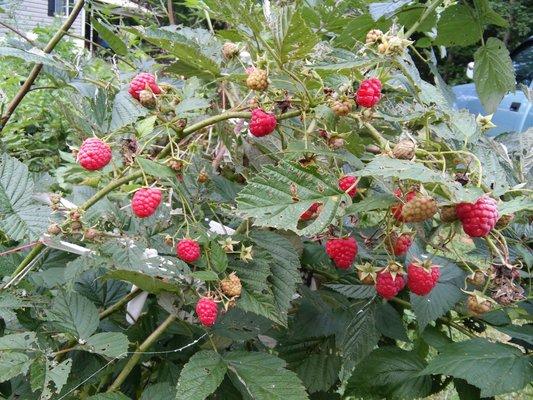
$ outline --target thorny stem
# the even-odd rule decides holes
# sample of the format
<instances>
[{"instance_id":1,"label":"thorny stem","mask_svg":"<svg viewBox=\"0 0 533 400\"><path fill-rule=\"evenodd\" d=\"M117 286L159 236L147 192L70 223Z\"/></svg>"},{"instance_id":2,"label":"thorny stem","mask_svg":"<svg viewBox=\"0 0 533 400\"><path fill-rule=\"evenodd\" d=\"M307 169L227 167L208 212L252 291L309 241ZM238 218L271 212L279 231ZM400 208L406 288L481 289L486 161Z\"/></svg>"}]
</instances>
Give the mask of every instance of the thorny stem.
<instances>
[{"instance_id":1,"label":"thorny stem","mask_svg":"<svg viewBox=\"0 0 533 400\"><path fill-rule=\"evenodd\" d=\"M170 314L163 322L162 324L158 326L138 348L137 350L128 361L119 374L115 380L109 387L106 392L112 392L119 389L122 384L128 376L140 359L143 351L144 353L166 330L172 323L176 318L175 314Z\"/></svg>"}]
</instances>

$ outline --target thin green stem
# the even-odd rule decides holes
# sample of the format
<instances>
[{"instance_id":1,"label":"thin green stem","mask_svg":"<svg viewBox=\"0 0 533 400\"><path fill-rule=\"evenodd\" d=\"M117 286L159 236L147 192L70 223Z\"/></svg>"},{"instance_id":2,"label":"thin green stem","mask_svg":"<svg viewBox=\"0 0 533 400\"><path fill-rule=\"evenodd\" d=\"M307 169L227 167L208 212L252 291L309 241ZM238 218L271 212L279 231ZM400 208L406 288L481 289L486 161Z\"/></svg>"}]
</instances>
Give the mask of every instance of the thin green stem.
<instances>
[{"instance_id":1,"label":"thin green stem","mask_svg":"<svg viewBox=\"0 0 533 400\"><path fill-rule=\"evenodd\" d=\"M419 19L417 20L405 34L405 37L408 38L412 35L425 19L431 15L435 10L443 1L444 0L435 0L428 4L428 5L426 9Z\"/></svg>"},{"instance_id":2,"label":"thin green stem","mask_svg":"<svg viewBox=\"0 0 533 400\"><path fill-rule=\"evenodd\" d=\"M106 309L99 313L99 319L101 320L107 317L116 311L120 309L127 303L134 298L141 292L141 288L136 288L136 289L130 292L130 293L123 297L118 301Z\"/></svg>"}]
</instances>

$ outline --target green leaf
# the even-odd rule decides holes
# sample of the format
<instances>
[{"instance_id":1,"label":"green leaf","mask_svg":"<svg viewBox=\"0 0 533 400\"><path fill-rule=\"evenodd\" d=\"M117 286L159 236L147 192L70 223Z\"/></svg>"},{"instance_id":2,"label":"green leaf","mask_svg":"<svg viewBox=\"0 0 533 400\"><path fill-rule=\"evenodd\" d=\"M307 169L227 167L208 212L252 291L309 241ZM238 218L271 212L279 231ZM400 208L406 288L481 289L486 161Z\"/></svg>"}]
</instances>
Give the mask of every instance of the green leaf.
<instances>
[{"instance_id":1,"label":"green leaf","mask_svg":"<svg viewBox=\"0 0 533 400\"><path fill-rule=\"evenodd\" d=\"M266 353L237 351L232 351L224 355L223 358L227 365L230 377L233 383L241 392L245 398L251 398L255 400L304 400L309 399L300 380L294 372L285 369L286 364L282 359Z\"/></svg>"},{"instance_id":2,"label":"green leaf","mask_svg":"<svg viewBox=\"0 0 533 400\"><path fill-rule=\"evenodd\" d=\"M198 352L192 356L182 369L179 380L176 387L177 392L176 396L176 400L203 400L213 393L222 381L227 370L227 367L221 357L217 352L208 350Z\"/></svg>"},{"instance_id":3,"label":"green leaf","mask_svg":"<svg viewBox=\"0 0 533 400\"><path fill-rule=\"evenodd\" d=\"M123 394L114 392L116 393L107 393L97 394L89 397L87 400L131 400L130 398Z\"/></svg>"},{"instance_id":4,"label":"green leaf","mask_svg":"<svg viewBox=\"0 0 533 400\"><path fill-rule=\"evenodd\" d=\"M20 49L9 47L0 47L0 57L12 57L17 58L23 60L28 63L41 64L49 66L60 69L66 69L65 65L57 61L57 59L53 56L36 49L34 49L27 51Z\"/></svg>"},{"instance_id":5,"label":"green leaf","mask_svg":"<svg viewBox=\"0 0 533 400\"><path fill-rule=\"evenodd\" d=\"M202 110L207 108L211 105L208 100L201 98L187 98L182 101L176 106L175 111L176 115L181 115L191 111Z\"/></svg>"},{"instance_id":6,"label":"green leaf","mask_svg":"<svg viewBox=\"0 0 533 400\"><path fill-rule=\"evenodd\" d=\"M128 350L129 342L127 336L120 332L101 332L103 333L98 333L88 338L85 344L80 347L87 351L113 358L124 357Z\"/></svg>"},{"instance_id":7,"label":"green leaf","mask_svg":"<svg viewBox=\"0 0 533 400\"><path fill-rule=\"evenodd\" d=\"M20 350L24 351L30 350L37 339L35 332L24 332L20 333L16 333L0 337L0 351L13 350Z\"/></svg>"},{"instance_id":8,"label":"green leaf","mask_svg":"<svg viewBox=\"0 0 533 400\"><path fill-rule=\"evenodd\" d=\"M138 134L142 137L146 136L152 133L154 129L155 123L157 120L157 116L152 115L147 117L140 120L136 123L135 128Z\"/></svg>"},{"instance_id":9,"label":"green leaf","mask_svg":"<svg viewBox=\"0 0 533 400\"><path fill-rule=\"evenodd\" d=\"M238 306L245 311L251 312L265 317L281 325L285 325L286 323L282 316L280 316L272 295L257 292L253 292L242 289L241 296L238 302Z\"/></svg>"},{"instance_id":10,"label":"green leaf","mask_svg":"<svg viewBox=\"0 0 533 400\"><path fill-rule=\"evenodd\" d=\"M387 178L398 178L404 180L413 180L424 183L448 183L444 175L438 172L432 170L426 167L422 164L410 161L396 159L384 157L376 157L361 170L357 172L357 176L367 176Z\"/></svg>"},{"instance_id":11,"label":"green leaf","mask_svg":"<svg viewBox=\"0 0 533 400\"><path fill-rule=\"evenodd\" d=\"M147 174L157 178L161 178L166 177L173 178L177 175L171 168L165 165L155 161L141 157L136 157L136 160L144 171Z\"/></svg>"},{"instance_id":12,"label":"green leaf","mask_svg":"<svg viewBox=\"0 0 533 400\"><path fill-rule=\"evenodd\" d=\"M338 374L341 364L341 360L339 356L328 354L311 354L306 357L301 364L299 364L295 370L305 386L308 392L312 393L320 391L328 391L338 378Z\"/></svg>"},{"instance_id":13,"label":"green leaf","mask_svg":"<svg viewBox=\"0 0 533 400\"><path fill-rule=\"evenodd\" d=\"M148 110L142 106L139 102L132 98L128 92L125 91L121 91L116 94L113 105L111 122L110 127L110 131L114 131L131 124L135 122L138 118L147 114Z\"/></svg>"},{"instance_id":14,"label":"green leaf","mask_svg":"<svg viewBox=\"0 0 533 400\"><path fill-rule=\"evenodd\" d=\"M72 359L67 359L62 362L58 364L54 361L47 361L46 366L45 378L44 383L44 387L40 399L45 400L51 399L54 393L60 393L62 388L66 383L72 367Z\"/></svg>"},{"instance_id":15,"label":"green leaf","mask_svg":"<svg viewBox=\"0 0 533 400\"><path fill-rule=\"evenodd\" d=\"M501 215L511 214L516 213L523 210L533 210L533 200L531 197L521 196L520 197L516 197L508 201L502 203L498 205L498 210Z\"/></svg>"},{"instance_id":16,"label":"green leaf","mask_svg":"<svg viewBox=\"0 0 533 400\"><path fill-rule=\"evenodd\" d=\"M4 153L0 161L0 230L4 232L6 236L14 240L21 240L25 239L34 240L39 238L41 234L45 232L51 220L49 208L38 204L32 199L34 188L34 183L26 165Z\"/></svg>"},{"instance_id":17,"label":"green leaf","mask_svg":"<svg viewBox=\"0 0 533 400\"><path fill-rule=\"evenodd\" d=\"M514 70L509 53L503 42L496 38L490 37L487 42L474 53L474 81L476 85L476 90L486 113L490 114L494 113L504 96L510 91L515 91L515 81Z\"/></svg>"},{"instance_id":18,"label":"green leaf","mask_svg":"<svg viewBox=\"0 0 533 400\"><path fill-rule=\"evenodd\" d=\"M254 225L292 230L300 235L312 235L320 232L327 228L340 214L340 202L347 197L330 181L326 181L324 174L312 169L307 169L296 163L282 162L279 166L270 165L264 166L260 173L251 179L248 184L237 196L238 210L244 217L254 218ZM321 202L323 208L318 218L305 227L298 228L299 216L309 208L314 202Z\"/></svg>"},{"instance_id":19,"label":"green leaf","mask_svg":"<svg viewBox=\"0 0 533 400\"><path fill-rule=\"evenodd\" d=\"M73 335L78 339L86 340L96 331L99 321L98 311L95 305L86 298L75 292L68 293L60 292L54 299L51 309L47 314L47 321L51 322L56 327L63 332L69 333Z\"/></svg>"},{"instance_id":20,"label":"green leaf","mask_svg":"<svg viewBox=\"0 0 533 400\"><path fill-rule=\"evenodd\" d=\"M213 271L196 271L189 274L196 279L207 282L210 281L218 281L219 279L218 275Z\"/></svg>"},{"instance_id":21,"label":"green leaf","mask_svg":"<svg viewBox=\"0 0 533 400\"><path fill-rule=\"evenodd\" d=\"M466 380L469 384L479 387L481 391L481 397L488 397L519 390L529 383L533 374L533 365L530 357L523 354L517 348L499 343L493 343L481 338L477 338L466 341L453 343L441 349L439 353L420 374L443 374Z\"/></svg>"},{"instance_id":22,"label":"green leaf","mask_svg":"<svg viewBox=\"0 0 533 400\"><path fill-rule=\"evenodd\" d=\"M93 28L98 32L98 34L101 38L107 42L107 43L115 53L119 55L124 56L128 55L129 51L127 46L118 35L115 34L112 29L97 19L93 18L91 20Z\"/></svg>"},{"instance_id":23,"label":"green leaf","mask_svg":"<svg viewBox=\"0 0 533 400\"><path fill-rule=\"evenodd\" d=\"M35 359L31 365L29 373L30 375L30 384L33 392L44 387L45 377L46 371L46 360L44 357L40 357Z\"/></svg>"},{"instance_id":24,"label":"green leaf","mask_svg":"<svg viewBox=\"0 0 533 400\"><path fill-rule=\"evenodd\" d=\"M376 326L381 334L390 338L400 340L405 342L409 342L409 339L407 335L407 331L404 325L401 317L391 304L387 303L380 303L376 308L375 319Z\"/></svg>"},{"instance_id":25,"label":"green leaf","mask_svg":"<svg viewBox=\"0 0 533 400\"><path fill-rule=\"evenodd\" d=\"M411 0L395 0L393 1L388 1L374 2L369 5L369 12L372 17L374 21L378 21L382 17L388 18L394 15L397 10L403 6L411 2Z\"/></svg>"},{"instance_id":26,"label":"green leaf","mask_svg":"<svg viewBox=\"0 0 533 400\"><path fill-rule=\"evenodd\" d=\"M26 355L21 353L11 352L4 352L0 354L0 382L6 381L20 374L25 374L28 370L31 364L32 360Z\"/></svg>"},{"instance_id":27,"label":"green leaf","mask_svg":"<svg viewBox=\"0 0 533 400\"><path fill-rule=\"evenodd\" d=\"M131 283L145 291L156 294L163 292L181 293L179 287L170 283L164 281L156 277L145 274L144 273L127 270L114 270L107 273L101 278L105 280L110 279L116 279L125 281Z\"/></svg>"},{"instance_id":28,"label":"green leaf","mask_svg":"<svg viewBox=\"0 0 533 400\"><path fill-rule=\"evenodd\" d=\"M373 193L366 196L362 201L350 205L345 210L347 214L366 212L377 210L386 209L395 203L399 201L394 195L385 193Z\"/></svg>"},{"instance_id":29,"label":"green leaf","mask_svg":"<svg viewBox=\"0 0 533 400\"><path fill-rule=\"evenodd\" d=\"M431 389L431 378L426 376L419 376L420 371L424 370L425 364L424 360L415 352L402 350L396 347L389 346L377 349L371 352L354 372L348 383L345 394L349 394L358 395L361 389L370 392L375 395L389 399L408 399L423 398L427 396Z\"/></svg>"},{"instance_id":30,"label":"green leaf","mask_svg":"<svg viewBox=\"0 0 533 400\"><path fill-rule=\"evenodd\" d=\"M353 299L360 299L371 298L377 295L374 286L366 285L361 285L339 284L326 284L325 286L337 292L342 294L347 297Z\"/></svg>"},{"instance_id":31,"label":"green leaf","mask_svg":"<svg viewBox=\"0 0 533 400\"><path fill-rule=\"evenodd\" d=\"M498 326L494 327L501 332L514 338L525 341L531 345L533 345L533 324L525 324L520 326L518 325Z\"/></svg>"},{"instance_id":32,"label":"green leaf","mask_svg":"<svg viewBox=\"0 0 533 400\"><path fill-rule=\"evenodd\" d=\"M424 296L420 296L410 293L410 301L421 331L427 326L429 322L433 321L447 312L459 301L463 298L464 294L461 290L464 284L465 275L463 271L449 260L438 257L433 257L433 263L442 266L440 270L441 274L438 283L428 295Z\"/></svg>"},{"instance_id":33,"label":"green leaf","mask_svg":"<svg viewBox=\"0 0 533 400\"><path fill-rule=\"evenodd\" d=\"M227 255L223 249L218 243L213 241L210 245L211 254L210 252L212 267L216 272L221 273L227 269L228 265L228 259Z\"/></svg>"},{"instance_id":34,"label":"green leaf","mask_svg":"<svg viewBox=\"0 0 533 400\"><path fill-rule=\"evenodd\" d=\"M446 8L441 15L439 21L437 28L438 34L433 44L447 46L465 46L473 44L477 42L481 39L482 31L474 13L472 13L468 7L464 5L455 4Z\"/></svg>"},{"instance_id":35,"label":"green leaf","mask_svg":"<svg viewBox=\"0 0 533 400\"><path fill-rule=\"evenodd\" d=\"M354 310L352 318L344 330L344 337L341 346L343 356L348 360L350 360L357 364L371 352L379 340L380 336L376 326L375 317L375 306L371 304L358 310Z\"/></svg>"},{"instance_id":36,"label":"green leaf","mask_svg":"<svg viewBox=\"0 0 533 400\"><path fill-rule=\"evenodd\" d=\"M148 386L143 392L140 400L175 400L177 395L176 389L169 384L171 383L165 382L161 382Z\"/></svg>"}]
</instances>

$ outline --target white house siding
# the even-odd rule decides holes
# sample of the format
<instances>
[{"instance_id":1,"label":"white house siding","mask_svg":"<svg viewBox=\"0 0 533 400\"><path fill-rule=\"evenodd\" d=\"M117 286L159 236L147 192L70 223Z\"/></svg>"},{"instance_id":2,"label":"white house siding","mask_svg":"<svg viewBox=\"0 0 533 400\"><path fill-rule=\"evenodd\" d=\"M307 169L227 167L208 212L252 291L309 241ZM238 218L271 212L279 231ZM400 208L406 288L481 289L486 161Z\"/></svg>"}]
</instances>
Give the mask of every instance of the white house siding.
<instances>
[{"instance_id":1,"label":"white house siding","mask_svg":"<svg viewBox=\"0 0 533 400\"><path fill-rule=\"evenodd\" d=\"M0 13L0 20L5 22L23 32L28 32L38 26L42 27L50 25L57 19L63 19L66 17L56 17L48 16L48 0L0 0L0 5L7 13ZM70 32L83 37L84 31L84 11L82 11L71 28ZM0 25L0 37L7 32L5 28Z\"/></svg>"}]
</instances>

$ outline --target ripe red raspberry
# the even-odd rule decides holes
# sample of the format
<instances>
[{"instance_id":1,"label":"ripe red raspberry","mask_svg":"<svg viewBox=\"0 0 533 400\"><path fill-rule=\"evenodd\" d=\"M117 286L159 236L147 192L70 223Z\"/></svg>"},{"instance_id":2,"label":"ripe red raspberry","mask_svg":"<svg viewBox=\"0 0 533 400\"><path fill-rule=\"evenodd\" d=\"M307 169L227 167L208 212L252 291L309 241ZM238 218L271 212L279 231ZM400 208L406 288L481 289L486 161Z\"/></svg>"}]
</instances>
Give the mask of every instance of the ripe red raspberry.
<instances>
[{"instance_id":1,"label":"ripe red raspberry","mask_svg":"<svg viewBox=\"0 0 533 400\"><path fill-rule=\"evenodd\" d=\"M475 203L461 203L456 205L456 210L457 216L461 222L465 233L472 237L482 237L487 235L495 226L499 218L499 214L497 208L497 204L495 200L487 196L483 196L478 198Z\"/></svg>"},{"instance_id":2,"label":"ripe red raspberry","mask_svg":"<svg viewBox=\"0 0 533 400\"><path fill-rule=\"evenodd\" d=\"M188 263L192 263L200 258L201 252L199 244L195 240L189 239L183 239L178 242L176 249L178 258Z\"/></svg>"},{"instance_id":3,"label":"ripe red raspberry","mask_svg":"<svg viewBox=\"0 0 533 400\"><path fill-rule=\"evenodd\" d=\"M357 254L358 250L358 246L356 241L352 236L347 238L335 238L331 239L326 242L326 252L335 264L337 268L345 270L350 268Z\"/></svg>"},{"instance_id":4,"label":"ripe red raspberry","mask_svg":"<svg viewBox=\"0 0 533 400\"><path fill-rule=\"evenodd\" d=\"M93 171L101 169L109 163L112 157L112 152L110 146L98 138L87 138L82 144L77 155L77 161L84 169Z\"/></svg>"},{"instance_id":5,"label":"ripe red raspberry","mask_svg":"<svg viewBox=\"0 0 533 400\"><path fill-rule=\"evenodd\" d=\"M366 108L370 108L378 103L381 97L381 93L382 85L380 80L376 78L370 78L362 81L356 93L356 101L358 105Z\"/></svg>"},{"instance_id":6,"label":"ripe red raspberry","mask_svg":"<svg viewBox=\"0 0 533 400\"><path fill-rule=\"evenodd\" d=\"M266 113L263 109L257 108L251 111L252 114L249 126L250 133L254 136L259 137L265 136L273 132L277 125L277 121L275 116L270 113Z\"/></svg>"},{"instance_id":7,"label":"ripe red raspberry","mask_svg":"<svg viewBox=\"0 0 533 400\"><path fill-rule=\"evenodd\" d=\"M391 211L393 216L396 220L400 222L404 222L404 220L402 214L404 204L402 202L391 207ZM402 191L399 189L395 189L394 191L394 195L399 199L406 201L404 202L408 202L410 201L416 197L416 192L414 191L410 191L404 196Z\"/></svg>"},{"instance_id":8,"label":"ripe red raspberry","mask_svg":"<svg viewBox=\"0 0 533 400\"><path fill-rule=\"evenodd\" d=\"M137 217L144 218L151 216L156 210L161 202L162 197L162 193L160 189L156 188L141 188L135 192L132 199L131 206L133 212Z\"/></svg>"},{"instance_id":9,"label":"ripe red raspberry","mask_svg":"<svg viewBox=\"0 0 533 400\"><path fill-rule=\"evenodd\" d=\"M148 88L155 94L160 94L162 89L157 85L156 81L155 76L149 73L141 73L134 77L130 84L130 88L128 92L136 99L139 100L140 98L140 92Z\"/></svg>"},{"instance_id":10,"label":"ripe red raspberry","mask_svg":"<svg viewBox=\"0 0 533 400\"><path fill-rule=\"evenodd\" d=\"M314 218L318 215L321 204L322 203L313 203L306 211L301 214L299 219L302 221L307 221Z\"/></svg>"},{"instance_id":11,"label":"ripe red raspberry","mask_svg":"<svg viewBox=\"0 0 533 400\"><path fill-rule=\"evenodd\" d=\"M376 283L375 288L377 293L383 298L389 300L396 296L405 286L405 277L401 274L396 274L394 277L389 270L385 270L378 273L376 279Z\"/></svg>"},{"instance_id":12,"label":"ripe red raspberry","mask_svg":"<svg viewBox=\"0 0 533 400\"><path fill-rule=\"evenodd\" d=\"M206 297L201 297L198 301L195 308L196 313L201 324L206 327L210 327L214 325L217 319L218 311L218 305L215 301L210 298Z\"/></svg>"},{"instance_id":13,"label":"ripe red raspberry","mask_svg":"<svg viewBox=\"0 0 533 400\"><path fill-rule=\"evenodd\" d=\"M338 185L341 190L346 192L352 185L356 184L357 180L357 178L353 176L347 176L349 175L341 177L338 181ZM356 195L357 191L357 187L356 185L347 192L347 193L350 197L354 197Z\"/></svg>"},{"instance_id":14,"label":"ripe red raspberry","mask_svg":"<svg viewBox=\"0 0 533 400\"><path fill-rule=\"evenodd\" d=\"M412 261L407 268L407 274L408 280L407 284L410 290L417 295L422 296L428 295L436 285L440 276L440 268L434 265L427 268L420 264Z\"/></svg>"},{"instance_id":15,"label":"ripe red raspberry","mask_svg":"<svg viewBox=\"0 0 533 400\"><path fill-rule=\"evenodd\" d=\"M392 253L396 256L402 256L406 254L412 243L412 236L408 233L404 233L399 236L394 235L391 239L391 249Z\"/></svg>"}]
</instances>

